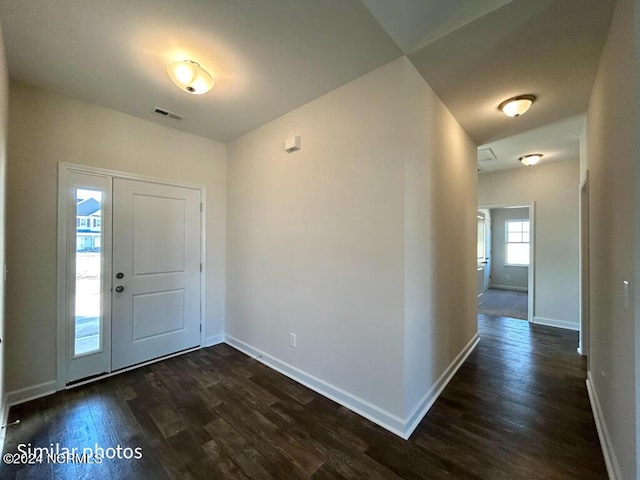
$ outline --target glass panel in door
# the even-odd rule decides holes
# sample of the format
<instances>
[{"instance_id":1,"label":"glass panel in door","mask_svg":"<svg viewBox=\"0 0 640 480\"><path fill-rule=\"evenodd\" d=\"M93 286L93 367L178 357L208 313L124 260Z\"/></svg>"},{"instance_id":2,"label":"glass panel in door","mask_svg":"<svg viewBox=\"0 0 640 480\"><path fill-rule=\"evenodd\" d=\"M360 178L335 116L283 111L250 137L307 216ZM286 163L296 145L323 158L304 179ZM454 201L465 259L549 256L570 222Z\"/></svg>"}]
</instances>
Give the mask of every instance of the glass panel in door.
<instances>
[{"instance_id":1,"label":"glass panel in door","mask_svg":"<svg viewBox=\"0 0 640 480\"><path fill-rule=\"evenodd\" d=\"M103 196L101 191L77 188L75 192L76 208L76 240L75 263L75 299L74 328L74 356L80 356L94 353L102 349L102 267L102 211Z\"/></svg>"}]
</instances>

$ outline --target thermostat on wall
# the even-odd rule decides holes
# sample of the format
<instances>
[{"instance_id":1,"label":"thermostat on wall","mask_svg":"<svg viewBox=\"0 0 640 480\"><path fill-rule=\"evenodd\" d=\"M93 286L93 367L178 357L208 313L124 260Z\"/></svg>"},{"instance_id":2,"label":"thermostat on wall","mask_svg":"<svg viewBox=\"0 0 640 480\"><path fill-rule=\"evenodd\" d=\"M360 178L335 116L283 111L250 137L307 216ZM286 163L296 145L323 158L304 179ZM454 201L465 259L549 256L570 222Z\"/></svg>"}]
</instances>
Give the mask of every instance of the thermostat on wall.
<instances>
[{"instance_id":1,"label":"thermostat on wall","mask_svg":"<svg viewBox=\"0 0 640 480\"><path fill-rule=\"evenodd\" d=\"M299 150L300 150L301 146L301 137L299 136L294 136L296 137L292 137L285 140L285 150L289 153Z\"/></svg>"}]
</instances>

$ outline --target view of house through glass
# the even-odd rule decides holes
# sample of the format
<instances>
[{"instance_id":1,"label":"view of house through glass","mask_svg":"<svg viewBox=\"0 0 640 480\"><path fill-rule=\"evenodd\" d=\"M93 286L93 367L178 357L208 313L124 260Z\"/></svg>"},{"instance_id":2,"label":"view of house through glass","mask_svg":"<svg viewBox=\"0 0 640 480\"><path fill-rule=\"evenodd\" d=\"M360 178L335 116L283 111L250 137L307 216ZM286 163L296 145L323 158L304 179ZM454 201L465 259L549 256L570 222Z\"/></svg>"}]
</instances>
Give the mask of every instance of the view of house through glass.
<instances>
[{"instance_id":1,"label":"view of house through glass","mask_svg":"<svg viewBox=\"0 0 640 480\"><path fill-rule=\"evenodd\" d=\"M528 266L530 254L530 224L529 220L506 220L506 265L515 265Z\"/></svg>"},{"instance_id":2,"label":"view of house through glass","mask_svg":"<svg viewBox=\"0 0 640 480\"><path fill-rule=\"evenodd\" d=\"M102 235L101 229L102 217L102 192L84 189L76 189L76 239L75 332L74 355L82 355L101 350L101 273L102 255L101 251Z\"/></svg>"}]
</instances>

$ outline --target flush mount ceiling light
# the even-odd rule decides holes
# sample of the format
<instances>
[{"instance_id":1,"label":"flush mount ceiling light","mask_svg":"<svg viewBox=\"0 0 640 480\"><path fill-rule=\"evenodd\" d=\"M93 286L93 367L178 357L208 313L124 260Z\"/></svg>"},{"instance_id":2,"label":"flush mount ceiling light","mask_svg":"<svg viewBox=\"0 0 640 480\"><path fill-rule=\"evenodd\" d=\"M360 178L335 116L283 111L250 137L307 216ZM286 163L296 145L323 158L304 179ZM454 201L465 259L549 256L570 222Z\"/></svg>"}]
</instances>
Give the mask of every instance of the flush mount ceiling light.
<instances>
[{"instance_id":1,"label":"flush mount ceiling light","mask_svg":"<svg viewBox=\"0 0 640 480\"><path fill-rule=\"evenodd\" d=\"M526 166L531 166L537 164L543 156L544 155L540 154L536 153L537 154L530 154L519 157L519 161Z\"/></svg>"},{"instance_id":2,"label":"flush mount ceiling light","mask_svg":"<svg viewBox=\"0 0 640 480\"><path fill-rule=\"evenodd\" d=\"M214 85L214 80L212 75L201 67L197 62L190 60L183 60L174 62L168 64L167 68L167 72L172 81L182 90L192 94L202 94L211 90Z\"/></svg>"},{"instance_id":3,"label":"flush mount ceiling light","mask_svg":"<svg viewBox=\"0 0 640 480\"><path fill-rule=\"evenodd\" d=\"M536 96L532 95L522 95L515 97L511 98L501 103L498 108L506 115L510 117L517 117L525 113L531 106L536 100Z\"/></svg>"}]
</instances>

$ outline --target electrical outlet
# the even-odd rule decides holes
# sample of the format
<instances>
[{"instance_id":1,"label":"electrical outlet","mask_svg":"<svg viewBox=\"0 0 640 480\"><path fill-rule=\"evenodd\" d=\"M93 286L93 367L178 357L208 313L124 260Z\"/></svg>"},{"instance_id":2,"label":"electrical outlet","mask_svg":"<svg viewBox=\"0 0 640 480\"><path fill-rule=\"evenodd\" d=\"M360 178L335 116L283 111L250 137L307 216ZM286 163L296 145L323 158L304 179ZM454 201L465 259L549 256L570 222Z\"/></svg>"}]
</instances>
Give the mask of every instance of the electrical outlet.
<instances>
[{"instance_id":1,"label":"electrical outlet","mask_svg":"<svg viewBox=\"0 0 640 480\"><path fill-rule=\"evenodd\" d=\"M289 336L289 343L290 347L295 348L296 348L297 344L296 338L296 334L292 333L290 333Z\"/></svg>"}]
</instances>

